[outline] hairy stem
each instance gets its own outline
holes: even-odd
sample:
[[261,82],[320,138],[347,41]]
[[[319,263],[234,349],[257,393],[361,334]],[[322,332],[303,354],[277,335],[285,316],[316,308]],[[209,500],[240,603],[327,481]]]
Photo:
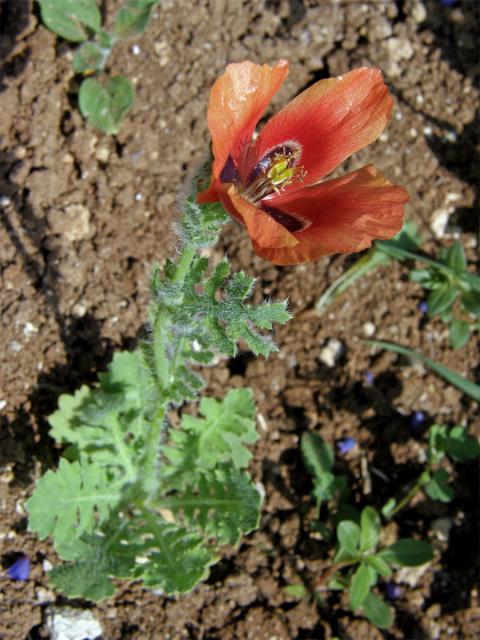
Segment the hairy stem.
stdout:
[[[174,373],[171,362],[167,354],[167,345],[171,337],[170,315],[168,309],[158,305],[153,322],[153,342],[152,346],[153,352],[154,370],[156,381],[159,387],[156,397],[156,407],[153,414],[147,439],[146,454],[144,459],[143,474],[143,482],[148,495],[152,497],[156,492],[158,483],[157,472],[157,463],[159,448],[162,439],[166,413],[170,400],[169,388],[173,381]],[[177,262],[173,282],[178,285],[182,285],[194,259],[197,249],[185,246]]]

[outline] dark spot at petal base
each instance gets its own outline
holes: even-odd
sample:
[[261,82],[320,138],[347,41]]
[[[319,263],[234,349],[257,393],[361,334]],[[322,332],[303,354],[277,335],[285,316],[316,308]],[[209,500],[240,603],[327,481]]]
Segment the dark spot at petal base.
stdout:
[[220,179],[222,183],[231,183],[238,184],[240,181],[240,177],[231,155],[229,155],[225,164],[220,174]]
[[260,205],[262,210],[272,217],[276,222],[280,224],[287,229],[291,233],[300,231],[306,228],[309,223],[297,218],[291,214],[282,211],[274,207],[272,207],[262,202]]

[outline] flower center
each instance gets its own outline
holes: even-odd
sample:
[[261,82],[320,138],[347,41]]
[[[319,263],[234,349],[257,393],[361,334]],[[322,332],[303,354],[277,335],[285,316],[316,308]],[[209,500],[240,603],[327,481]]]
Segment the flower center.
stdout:
[[304,168],[298,164],[302,154],[302,148],[300,144],[294,141],[287,141],[265,153],[261,160],[253,168],[245,183],[242,182],[240,174],[230,154],[220,174],[221,183],[233,183],[241,196],[260,209],[292,233],[304,230],[312,223],[296,214],[286,212],[272,205],[270,201],[264,198],[274,193],[279,193],[286,187],[296,181],[302,181],[306,174]]
[[250,174],[246,185],[242,185],[239,190],[242,196],[253,204],[256,204],[267,196],[273,193],[278,193],[290,184],[298,180],[303,180],[305,173],[304,168],[298,165],[301,154],[301,147],[297,142],[289,141],[267,152],[255,166]]

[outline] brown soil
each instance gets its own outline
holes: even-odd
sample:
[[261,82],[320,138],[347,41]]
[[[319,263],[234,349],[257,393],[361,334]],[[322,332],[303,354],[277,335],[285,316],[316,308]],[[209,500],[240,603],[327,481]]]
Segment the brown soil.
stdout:
[[[204,154],[208,140],[205,115],[209,88],[228,62],[245,59],[270,63],[288,57],[292,73],[271,107],[276,109],[313,81],[363,65],[381,67],[396,98],[395,115],[381,141],[352,158],[348,168],[374,162],[393,180],[407,187],[411,196],[409,215],[417,221],[430,249],[451,239],[435,240],[430,227],[433,212],[450,207],[471,260],[475,260],[476,186],[478,171],[477,126],[479,5],[472,0],[446,8],[436,1],[237,1],[161,2],[145,36],[117,48],[110,67],[133,78],[139,95],[117,138],[101,134],[86,124],[76,107],[70,47],[41,26],[37,9],[26,0],[0,2],[0,208],[1,318],[0,557],[5,570],[15,553],[26,552],[33,564],[28,582],[13,582],[3,572],[0,584],[0,639],[48,638],[43,619],[47,604],[65,601],[50,591],[42,563],[55,557],[50,546],[27,533],[23,504],[41,470],[55,463],[58,453],[47,433],[45,417],[54,409],[59,393],[93,381],[116,349],[132,346],[145,318],[149,264],[172,254],[176,194],[186,171]],[[209,371],[209,393],[221,397],[231,385],[251,385],[264,421],[252,471],[267,491],[260,531],[245,539],[238,550],[228,550],[207,581],[186,598],[164,598],[135,585],[120,585],[118,596],[92,609],[104,628],[104,639],[262,639],[475,638],[480,634],[480,612],[476,587],[478,572],[478,477],[476,463],[459,465],[455,477],[456,498],[447,506],[422,499],[397,519],[397,534],[431,538],[436,548],[435,561],[413,588],[403,584],[401,597],[394,602],[396,625],[385,634],[350,614],[346,600],[334,594],[318,607],[310,597],[299,601],[285,593],[284,585],[302,582],[314,587],[326,557],[327,547],[309,534],[310,483],[299,453],[299,435],[310,429],[331,442],[348,434],[360,443],[339,465],[351,480],[355,504],[377,506],[416,475],[423,430],[412,433],[408,417],[414,409],[427,412],[426,427],[434,421],[478,426],[478,406],[428,371],[400,362],[394,355],[376,354],[362,343],[364,323],[374,322],[377,337],[410,345],[473,379],[479,373],[478,342],[452,353],[443,324],[425,320],[417,310],[422,291],[408,280],[406,268],[395,265],[367,277],[319,318],[311,312],[317,298],[353,258],[338,257],[299,267],[276,268],[253,255],[245,232],[232,224],[217,251],[231,255],[234,265],[260,277],[258,296],[289,297],[296,318],[276,335],[282,351],[267,362],[244,354]],[[330,336],[345,343],[345,357],[331,370],[317,359]],[[431,522],[445,515],[454,519],[449,545],[433,539]],[[119,3],[106,0],[103,6],[110,16]],[[376,375],[372,386],[365,383],[366,370]],[[370,468],[371,489],[362,470]]]

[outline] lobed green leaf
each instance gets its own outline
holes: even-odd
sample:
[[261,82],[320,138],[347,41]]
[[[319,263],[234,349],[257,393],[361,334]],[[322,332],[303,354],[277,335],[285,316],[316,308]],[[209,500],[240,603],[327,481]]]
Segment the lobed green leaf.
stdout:
[[84,533],[90,533],[108,519],[110,512],[119,502],[121,495],[118,487],[113,484],[104,469],[92,464],[75,462],[71,463],[61,458],[57,472],[49,471],[39,479],[32,497],[26,503],[26,508],[29,514],[29,530],[37,533],[41,539],[51,536],[61,556],[62,545],[71,543],[72,539],[80,538]]
[[142,447],[143,439],[148,426],[143,412],[148,411],[150,386],[152,382],[142,362],[140,352],[118,352],[110,363],[108,372],[99,374],[99,386],[92,390],[84,386],[73,395],[62,395],[59,399],[59,409],[48,418],[51,428],[50,434],[57,442],[73,444],[80,455],[104,469],[108,469],[111,476],[121,483],[126,484],[134,482],[138,476],[138,462]]
[[185,488],[181,493],[161,500],[162,507],[171,510],[177,518],[181,518],[190,528],[197,528],[209,537],[214,538],[221,544],[237,544],[243,534],[249,533],[258,526],[260,514],[260,495],[247,475],[235,469],[224,467],[200,476],[199,482]]
[[197,473],[203,470],[211,470],[220,465],[228,464],[237,469],[246,468],[252,455],[245,445],[253,444],[258,438],[254,418],[255,409],[250,389],[234,389],[229,391],[221,402],[212,398],[203,398],[200,403],[200,417],[183,414],[180,429],[170,431],[171,442],[164,452],[169,461],[162,472],[167,476],[175,475],[187,478],[190,473]]

